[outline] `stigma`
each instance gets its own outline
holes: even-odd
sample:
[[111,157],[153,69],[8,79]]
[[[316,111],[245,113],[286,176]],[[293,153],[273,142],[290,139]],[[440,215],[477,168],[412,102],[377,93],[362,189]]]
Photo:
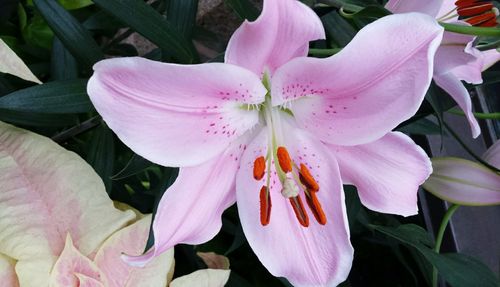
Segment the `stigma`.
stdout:
[[[309,209],[313,216],[319,224],[324,225],[328,222],[316,193],[320,190],[320,186],[314,178],[304,162],[297,164],[293,162],[287,149],[283,146],[278,147],[269,149],[273,152],[266,158],[260,156],[255,159],[253,169],[253,176],[255,180],[260,181],[267,175],[267,183],[261,188],[259,197],[260,201],[260,221],[262,226],[268,225],[270,221],[271,211],[271,198],[269,185],[270,181],[271,165],[275,164],[276,173],[281,183],[282,188],[281,193],[283,199],[288,201],[291,209],[294,213],[299,224],[306,228],[310,225],[309,216],[302,199],[305,195],[306,202]],[[266,160],[267,162],[267,170],[266,167]]]

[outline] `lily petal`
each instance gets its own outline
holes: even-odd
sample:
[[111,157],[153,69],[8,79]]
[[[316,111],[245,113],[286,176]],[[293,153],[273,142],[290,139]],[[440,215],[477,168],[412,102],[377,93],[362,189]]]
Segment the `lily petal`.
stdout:
[[200,65],[179,65],[156,62],[141,58],[140,57],[113,59],[101,61],[94,66],[95,71],[88,85],[88,92],[94,105],[106,122],[122,141],[137,153],[151,161],[166,166],[191,166],[199,164],[222,152],[233,141],[257,124],[258,120],[258,110],[248,110],[248,105],[262,103],[267,92],[258,77],[249,71],[236,66],[219,63],[212,63]]
[[13,259],[1,254],[0,255],[0,282],[6,286],[13,287],[19,287],[19,284],[15,270],[15,262]]
[[70,236],[68,233],[64,249],[54,266],[51,273],[50,286],[53,287],[76,287],[80,286],[80,281],[76,274],[84,275],[83,279],[89,283],[88,287],[97,285],[91,285],[89,281],[84,279],[87,277],[94,279],[93,281],[102,282],[104,278],[99,269],[91,260],[79,252],[74,246]]
[[479,51],[478,49],[471,47],[468,52],[475,56],[475,60],[454,68],[450,72],[459,79],[471,84],[481,84],[483,81],[482,77],[482,73],[500,60],[500,53],[495,49],[484,51]]
[[500,204],[500,176],[496,173],[485,167],[477,163],[468,160],[457,158],[433,158],[432,163],[434,171],[430,178],[423,184],[424,188],[436,196],[442,199],[456,204],[473,206],[492,205]]
[[229,278],[230,274],[230,270],[210,269],[206,269],[202,270],[198,270],[190,274],[177,278],[171,282],[170,287],[189,287],[193,286],[202,287],[224,287]]
[[435,17],[437,16],[443,3],[443,0],[389,0],[385,6],[386,9],[396,14],[412,12],[418,12],[426,14]]
[[488,149],[482,157],[486,162],[495,167],[500,169],[500,140],[497,140],[492,146],[488,148]]
[[470,125],[473,138],[477,138],[481,132],[480,127],[477,121],[472,112],[472,104],[470,96],[467,90],[463,84],[456,76],[451,73],[446,74],[434,75],[434,80],[436,84],[449,94],[457,103],[464,113]]
[[356,186],[362,203],[374,211],[408,216],[417,214],[418,210],[417,201],[418,188],[429,176],[432,171],[430,159],[421,148],[417,145],[407,136],[398,132],[392,132],[374,142],[362,145],[349,147],[335,146],[330,146],[332,151],[336,153],[336,157],[339,163],[342,179],[345,184],[352,184]]
[[159,204],[153,227],[155,241],[153,249],[141,256],[124,256],[125,261],[136,266],[143,266],[153,258],[180,243],[184,243],[193,245],[203,243],[214,237],[222,226],[221,217],[223,211],[235,202],[235,177],[240,163],[241,155],[253,133],[250,132],[238,141],[233,143],[225,152],[198,166],[193,167],[181,168],[178,177],[171,187],[164,194]]
[[296,129],[287,129],[285,135],[287,139],[283,142],[288,149],[293,160],[297,164],[303,163],[308,165],[312,174],[320,185],[317,195],[327,219],[326,225],[320,225],[315,219],[305,203],[304,192],[299,191],[310,218],[309,227],[305,228],[299,222],[290,204],[289,200],[281,195],[282,186],[276,175],[274,166],[271,167],[270,188],[269,192],[272,204],[270,220],[268,225],[262,226],[260,220],[260,213],[259,192],[266,183],[266,176],[259,182],[252,177],[254,159],[267,153],[267,135],[264,130],[251,144],[243,156],[241,168],[237,175],[237,201],[239,214],[245,235],[251,247],[262,263],[274,276],[285,277],[295,286],[336,286],[347,278],[351,267],[353,256],[353,249],[349,240],[349,232],[339,171],[336,160],[325,149],[322,144],[312,138],[304,132]]
[[481,53],[482,63],[482,71],[484,71],[488,69],[499,61],[500,61],[500,52],[496,49],[492,49],[490,50],[479,52]]
[[33,259],[28,259],[17,261],[15,268],[16,273],[19,281],[19,286],[28,287],[44,287],[49,286],[50,278],[50,274],[53,266],[57,259],[57,257],[53,256],[45,256],[41,257],[33,256]]
[[152,217],[148,215],[135,223],[117,232],[107,239],[97,252],[94,261],[101,271],[107,280],[107,287],[129,287],[142,286],[146,287],[163,286],[167,286],[168,279],[166,275],[174,265],[173,248],[157,257],[143,268],[132,267],[121,260],[121,254],[142,254],[148,237],[150,225]]
[[75,273],[74,276],[76,276],[78,280],[78,287],[105,287],[105,285],[97,280],[91,277],[79,273]]
[[0,252],[18,261],[17,265],[22,267],[26,263],[42,258],[50,262],[54,256],[59,256],[65,245],[66,234],[70,233],[78,249],[86,256],[95,251],[106,238],[134,218],[133,212],[123,212],[114,208],[112,202],[107,195],[101,179],[87,163],[74,153],[66,150],[47,138],[0,122],[0,194]]
[[340,53],[326,59],[308,58],[297,58],[282,66],[272,78],[273,105],[287,104],[302,128],[313,131],[322,141],[342,145],[356,145],[370,142],[383,136],[403,121],[414,115],[422,101],[431,81],[433,66],[433,57],[442,37],[443,30],[432,17],[418,13],[403,14],[386,16],[364,27]]
[[38,84],[43,84],[31,71],[26,65],[21,58],[18,57],[2,39],[0,39],[0,73],[8,73],[28,81],[34,82]]
[[[446,20],[443,22],[454,22],[458,20],[458,15],[455,10],[457,7],[454,3],[458,0],[440,0],[438,1],[442,3],[439,11],[437,15],[437,19],[441,21],[443,21],[439,19],[445,18]],[[456,15],[452,17],[451,18],[452,15]]]
[[309,41],[325,38],[325,32],[320,19],[310,8],[296,0],[274,0],[270,1],[264,1],[263,11],[257,20],[253,22],[246,21],[235,31],[228,44],[225,55],[225,62],[247,68],[259,76],[266,71],[272,72],[292,58],[306,56],[308,51]]
[[[448,32],[444,32],[443,39],[435,55],[435,69],[434,67],[435,74],[441,74],[446,73],[455,68],[461,66],[467,66],[468,63],[473,63],[478,58],[472,51],[471,53],[472,46],[475,36]],[[475,72],[481,77],[481,69],[472,69],[471,72]],[[476,74],[475,78],[477,78]]]

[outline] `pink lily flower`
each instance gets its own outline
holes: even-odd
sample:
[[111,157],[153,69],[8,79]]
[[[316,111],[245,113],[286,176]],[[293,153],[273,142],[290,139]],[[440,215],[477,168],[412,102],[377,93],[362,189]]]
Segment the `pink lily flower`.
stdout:
[[[473,43],[476,37],[471,35],[466,35],[449,32],[445,32],[442,42],[435,56],[434,74],[433,78],[436,84],[450,95],[464,112],[471,128],[473,138],[477,138],[481,132],[479,125],[472,112],[472,104],[470,96],[462,81],[472,84],[482,84],[482,72],[486,70],[500,60],[500,54],[496,49],[481,51],[474,47]],[[420,12],[435,17],[438,21],[477,26],[488,27],[497,25],[496,18],[499,12],[489,1],[474,0],[389,0],[384,8],[394,13]],[[458,21],[459,16],[465,17],[464,21]]]
[[321,22],[312,10],[296,0],[266,0],[261,16],[254,22],[246,22],[233,34],[226,51],[225,63],[211,63],[196,65],[180,65],[155,62],[140,58],[124,58],[104,60],[94,66],[95,72],[88,84],[88,92],[97,110],[122,141],[142,156],[161,165],[181,167],[178,178],[162,197],[153,226],[155,246],[142,257],[124,257],[131,264],[142,265],[178,243],[199,244],[212,239],[221,228],[221,213],[236,201],[243,229],[250,245],[263,264],[273,275],[285,277],[296,286],[334,286],[345,280],[351,267],[353,255],[345,209],[342,182],[356,184],[363,203],[372,210],[409,216],[417,213],[417,188],[431,173],[431,165],[427,156],[409,137],[391,130],[416,112],[431,81],[434,54],[441,40],[443,29],[429,16],[415,13],[387,16],[367,26],[338,54],[326,59],[306,58],[309,41],[326,37]]

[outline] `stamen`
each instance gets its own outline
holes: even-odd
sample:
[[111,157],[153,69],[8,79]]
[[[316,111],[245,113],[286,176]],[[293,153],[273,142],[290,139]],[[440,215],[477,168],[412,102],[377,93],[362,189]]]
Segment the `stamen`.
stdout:
[[263,186],[260,191],[260,219],[262,226],[265,226],[269,224],[270,220],[272,203],[271,202],[271,198],[266,186]]
[[488,12],[483,14],[472,17],[465,19],[466,22],[474,26],[487,27],[493,27],[497,25],[496,18],[496,14],[493,12]]
[[292,171],[292,162],[288,152],[286,148],[281,146],[277,148],[277,156],[279,164],[283,172],[287,173]]
[[325,225],[327,221],[326,215],[325,214],[317,197],[315,192],[309,192],[309,194],[306,198],[307,203],[313,214],[318,223],[322,225]]
[[458,8],[457,12],[459,16],[466,17],[473,16],[484,13],[484,12],[491,11],[493,7],[494,7],[492,3],[478,3],[478,5],[463,7]]
[[300,196],[298,196],[289,199],[291,204],[293,208],[293,210],[299,222],[302,226],[307,227],[309,226],[309,219],[307,214],[305,210]]
[[299,188],[293,179],[288,178],[287,177],[283,183],[283,188],[281,192],[284,197],[286,198],[290,198],[295,197],[299,195]]
[[255,180],[261,180],[263,177],[265,173],[266,163],[265,164],[265,159],[263,156],[259,156],[261,157],[256,158],[254,162],[253,171],[253,176]]
[[459,8],[471,6],[478,4],[480,4],[485,3],[481,0],[459,0],[455,2],[455,6],[457,6]]
[[305,185],[306,186],[308,190],[315,192],[319,191],[319,185],[311,174],[307,167],[303,164],[301,162],[300,167],[299,177],[301,182],[301,183]]

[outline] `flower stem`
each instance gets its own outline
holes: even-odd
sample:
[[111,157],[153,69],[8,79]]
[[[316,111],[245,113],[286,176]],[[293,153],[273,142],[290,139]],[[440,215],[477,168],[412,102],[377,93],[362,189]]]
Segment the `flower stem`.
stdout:
[[468,26],[452,24],[448,23],[440,22],[440,25],[444,27],[446,31],[462,34],[481,36],[483,36],[500,37],[500,29],[496,28],[488,27],[480,27]]
[[316,49],[312,48],[308,50],[310,55],[319,56],[330,56],[335,54],[341,51],[341,48],[323,49]]
[[[435,246],[433,250],[437,253],[439,253],[445,231],[452,216],[455,212],[455,211],[461,206],[456,204],[452,204],[447,210],[441,222],[438,232],[436,236]],[[433,287],[437,287],[438,281],[438,272],[436,268],[437,267],[433,267],[432,281],[432,285]]]
[[[496,120],[500,119],[500,113],[483,113],[473,112],[473,115],[478,119],[491,119]],[[465,114],[463,111],[456,109],[451,109],[447,112],[449,112],[452,114],[458,115],[465,116]]]

